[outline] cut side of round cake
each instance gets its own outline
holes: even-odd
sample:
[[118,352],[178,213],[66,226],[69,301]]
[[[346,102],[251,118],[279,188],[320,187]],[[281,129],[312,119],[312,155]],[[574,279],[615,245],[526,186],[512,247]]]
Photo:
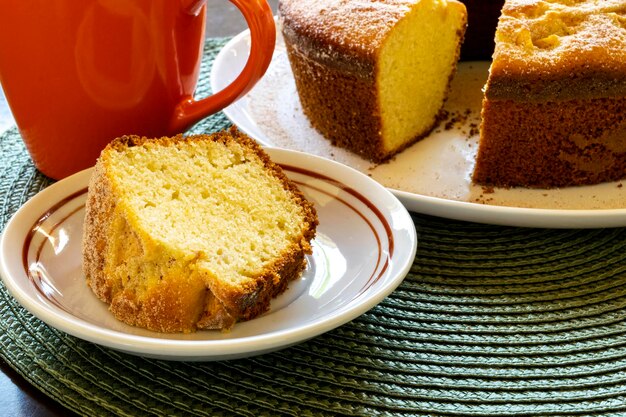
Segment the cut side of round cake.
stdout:
[[89,185],[83,241],[83,268],[88,284],[99,298],[110,305],[110,311],[120,320],[128,324],[162,332],[190,332],[199,329],[229,329],[238,321],[251,319],[268,310],[271,298],[285,291],[289,282],[299,277],[306,264],[305,255],[311,253],[311,244],[318,221],[314,207],[282,171],[254,141],[235,129],[210,135],[151,139],[129,136],[116,139],[103,151],[96,165]]
[[355,1],[281,0],[278,5],[279,21],[303,111],[314,128],[335,145],[349,150],[371,161],[383,162],[430,133],[438,121],[454,73],[467,23],[466,6],[455,0],[403,0],[384,2],[371,0]]

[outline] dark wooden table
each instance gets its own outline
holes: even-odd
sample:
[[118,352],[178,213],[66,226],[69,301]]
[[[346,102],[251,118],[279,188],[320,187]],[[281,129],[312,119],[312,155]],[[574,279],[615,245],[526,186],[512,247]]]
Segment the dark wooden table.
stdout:
[[[34,387],[8,364],[0,358],[0,415],[16,417],[72,416],[76,415]],[[214,37],[231,36],[240,32],[247,26],[235,7],[225,0],[208,0],[207,37]],[[15,124],[1,88],[0,90],[0,132]],[[272,9],[276,11],[277,0],[269,0]]]
[[8,416],[22,417],[75,416],[76,414],[67,409],[44,394],[34,387],[20,375],[11,368],[4,360],[0,359],[0,414]]

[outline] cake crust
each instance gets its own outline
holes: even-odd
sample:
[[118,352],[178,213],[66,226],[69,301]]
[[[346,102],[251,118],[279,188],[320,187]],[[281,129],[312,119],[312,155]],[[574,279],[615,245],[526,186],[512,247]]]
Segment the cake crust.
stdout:
[[[373,80],[373,73],[360,69],[355,72],[331,68],[311,58],[299,50],[297,46],[286,44],[287,53],[294,57],[291,61],[295,81],[304,114],[316,129],[335,146],[347,148],[360,155],[377,162],[384,161],[388,156],[379,139],[381,128],[380,117],[377,99],[370,91]],[[341,86],[343,92],[341,102],[337,101],[338,97],[329,93],[328,86]]]
[[[550,188],[594,184],[622,179],[626,176],[626,121],[623,111],[626,107],[626,99],[601,98],[592,100],[571,100],[564,106],[556,106],[552,103],[527,103],[509,100],[489,100],[484,103],[482,130],[483,139],[473,175],[474,181],[481,184],[492,184],[504,187],[522,186],[536,188]],[[545,130],[544,125],[553,127]]]

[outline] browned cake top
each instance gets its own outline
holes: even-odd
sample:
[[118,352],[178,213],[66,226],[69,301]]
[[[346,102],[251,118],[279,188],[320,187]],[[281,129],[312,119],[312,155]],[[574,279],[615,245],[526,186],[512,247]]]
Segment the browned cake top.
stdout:
[[529,100],[543,100],[566,99],[570,97],[587,98],[614,96],[623,96],[626,92],[626,0],[507,0],[502,12],[496,35],[496,48],[486,95],[491,99],[514,99],[524,97]]
[[404,16],[418,0],[280,0],[278,8],[284,36],[312,57],[323,61],[355,58],[362,61],[373,61],[375,54],[394,23]]

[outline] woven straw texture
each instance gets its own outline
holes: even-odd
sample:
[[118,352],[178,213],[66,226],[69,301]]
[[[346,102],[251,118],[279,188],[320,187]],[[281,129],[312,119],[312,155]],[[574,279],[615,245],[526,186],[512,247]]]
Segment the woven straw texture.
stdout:
[[[225,416],[289,415],[294,416],[334,415],[367,416],[523,416],[626,415],[626,229],[586,230],[550,230],[501,227],[458,222],[414,214],[419,243],[412,270],[398,289],[378,306],[352,322],[305,343],[272,354],[226,362],[184,363],[153,360],[122,354],[72,337],[47,326],[29,314],[0,285],[0,356],[39,389],[68,408],[86,416],[109,415],[140,416],[168,415]],[[0,137],[0,228],[25,201],[52,182],[34,170],[15,127]],[[230,125],[221,113],[194,127],[195,132],[211,132]],[[225,40],[209,41],[202,78],[206,79],[210,62]]]

